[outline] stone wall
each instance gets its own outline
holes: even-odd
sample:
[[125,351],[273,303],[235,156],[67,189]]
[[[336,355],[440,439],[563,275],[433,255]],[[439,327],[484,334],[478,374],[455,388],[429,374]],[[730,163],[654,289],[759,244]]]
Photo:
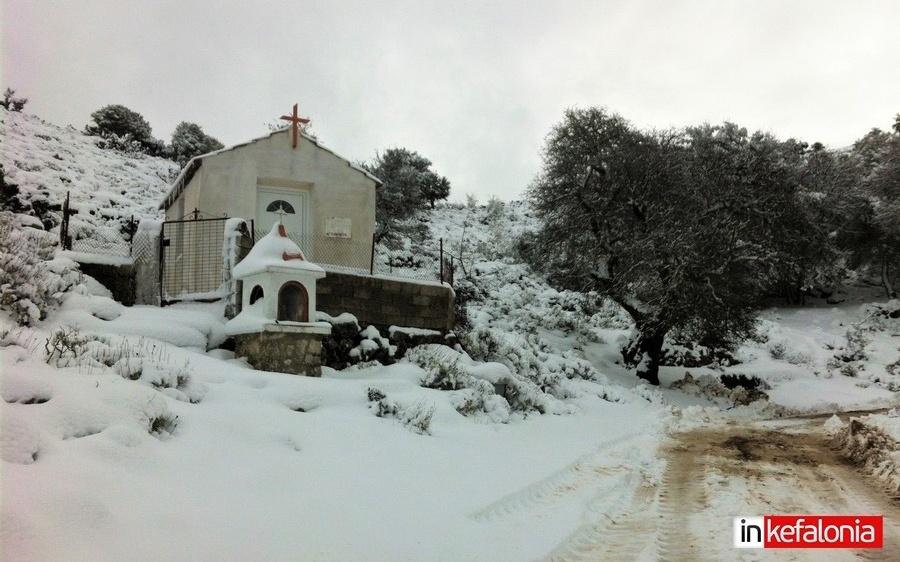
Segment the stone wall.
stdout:
[[246,357],[248,361],[255,369],[272,372],[289,373],[317,377],[321,376],[322,352],[322,335],[309,333],[279,332],[267,332],[241,334],[235,335],[235,356]]
[[444,332],[452,330],[454,325],[454,307],[455,295],[451,288],[443,284],[375,277],[328,271],[326,277],[317,281],[317,309],[333,316],[346,312],[353,314],[362,323],[384,329],[394,326],[429,329]]
[[112,292],[113,299],[127,306],[135,305],[136,294],[135,275],[135,266],[128,264],[121,264],[79,263],[80,269],[83,273],[92,277]]

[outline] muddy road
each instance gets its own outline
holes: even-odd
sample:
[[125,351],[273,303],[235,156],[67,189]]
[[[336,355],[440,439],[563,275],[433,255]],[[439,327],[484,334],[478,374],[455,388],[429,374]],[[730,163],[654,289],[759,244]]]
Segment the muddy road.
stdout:
[[[765,421],[742,421],[674,434],[661,452],[667,464],[661,482],[654,486],[639,486],[633,491],[621,491],[618,511],[598,506],[592,516],[590,505],[585,512],[585,524],[548,557],[552,560],[862,560],[900,560],[900,502],[859,469],[843,460],[824,435],[823,423],[829,416],[809,416],[800,418]],[[884,548],[879,550],[745,550],[732,548],[732,517],[768,514],[879,514],[884,516]]]

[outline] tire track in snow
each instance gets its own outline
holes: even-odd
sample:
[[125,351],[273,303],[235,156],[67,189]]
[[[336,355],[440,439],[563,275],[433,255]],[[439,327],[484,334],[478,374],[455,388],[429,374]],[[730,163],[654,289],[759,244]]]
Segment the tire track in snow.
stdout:
[[[583,492],[586,487],[595,486],[601,481],[606,480],[631,469],[618,464],[610,464],[610,457],[620,448],[625,449],[635,439],[640,436],[642,432],[632,432],[615,439],[601,443],[592,451],[582,456],[569,465],[545,478],[541,479],[470,514],[471,518],[478,520],[490,520],[528,509],[543,509],[561,499]],[[594,495],[600,496],[618,491],[617,485],[610,486],[600,486],[601,491]]]
[[900,511],[895,500],[882,488],[883,496],[877,499],[873,494],[873,488],[870,484],[871,479],[860,471],[849,466],[832,465],[817,468],[816,472],[829,482],[833,493],[838,494],[846,501],[848,514],[883,514],[883,531],[884,541],[882,549],[862,549],[854,552],[861,560],[897,560],[900,549]]
[[[602,501],[606,498],[594,498],[589,505],[585,515],[588,521],[568,537],[547,556],[547,560],[556,561],[587,561],[616,559],[627,560],[637,560],[641,552],[651,543],[656,522],[653,517],[656,491],[655,487],[642,485],[641,478],[632,472],[629,478],[616,487],[617,494],[612,496],[612,501]],[[614,557],[609,553],[616,553]]]
[[677,442],[667,447],[666,454],[668,461],[658,495],[657,510],[657,521],[656,550],[659,560],[704,560],[703,549],[690,528],[691,515],[702,511],[708,504],[703,482],[708,469],[707,458],[683,444]]

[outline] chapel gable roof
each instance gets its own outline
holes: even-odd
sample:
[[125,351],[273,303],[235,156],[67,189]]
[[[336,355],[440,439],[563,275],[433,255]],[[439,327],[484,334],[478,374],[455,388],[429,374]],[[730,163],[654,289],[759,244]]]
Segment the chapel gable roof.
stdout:
[[[158,207],[161,210],[166,210],[172,205],[200,168],[204,159],[226,152],[232,151],[253,144],[289,130],[291,125],[285,127],[251,140],[194,157],[188,162],[170,186],[168,191]],[[323,150],[344,161],[352,168],[375,182],[377,187],[384,183],[379,179],[358,165],[343,157],[323,145],[315,138],[300,131],[300,136],[315,145],[318,149]]]

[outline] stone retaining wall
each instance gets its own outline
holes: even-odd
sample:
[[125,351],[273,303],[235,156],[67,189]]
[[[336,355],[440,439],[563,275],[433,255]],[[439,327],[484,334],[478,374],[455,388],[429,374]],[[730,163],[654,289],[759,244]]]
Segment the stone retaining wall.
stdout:
[[135,305],[136,295],[135,270],[134,265],[122,264],[110,264],[88,263],[79,262],[80,269],[83,273],[92,277],[112,292],[113,299],[127,306]]
[[362,323],[384,329],[394,326],[421,328],[447,332],[453,329],[455,294],[450,287],[442,284],[380,277],[373,277],[328,271],[326,277],[317,281],[317,309],[333,316],[346,312],[353,314]]

